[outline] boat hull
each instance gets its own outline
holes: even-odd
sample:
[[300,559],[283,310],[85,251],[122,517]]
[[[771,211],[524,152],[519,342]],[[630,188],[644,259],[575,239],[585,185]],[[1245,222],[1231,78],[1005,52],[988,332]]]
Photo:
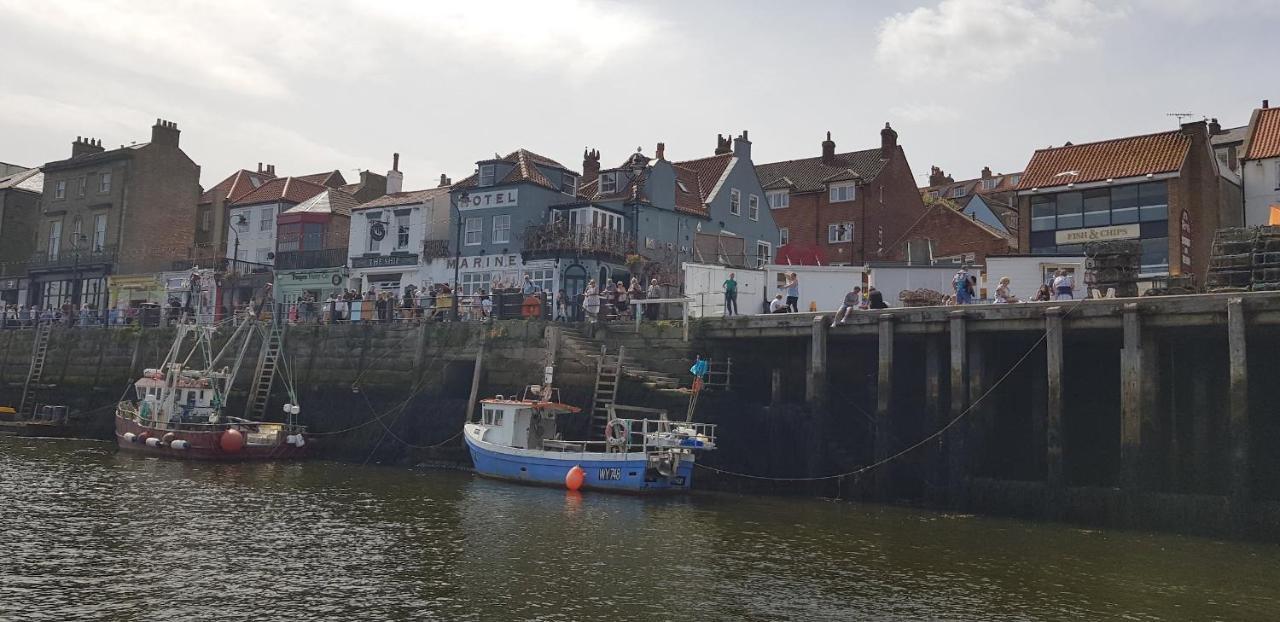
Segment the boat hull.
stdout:
[[[220,442],[223,430],[200,431],[192,430],[170,430],[146,426],[133,419],[117,415],[115,421],[115,434],[118,447],[122,450],[143,454],[190,460],[217,461],[291,460],[306,458],[311,447],[309,442],[300,447],[287,443],[283,432],[277,433],[273,441],[263,443],[261,438],[245,444],[237,451],[229,452],[223,449]],[[167,434],[173,434],[172,440],[184,440],[188,446],[184,449],[177,449],[168,444],[149,445],[144,439],[149,437],[162,438]]]
[[672,477],[665,477],[657,474],[648,468],[648,461],[644,453],[558,452],[525,449],[501,446],[479,440],[466,433],[464,437],[468,445],[476,472],[482,476],[534,485],[565,487],[566,474],[575,466],[580,466],[584,471],[583,489],[616,492],[645,493],[676,493],[689,491],[692,483],[693,455],[685,455]]

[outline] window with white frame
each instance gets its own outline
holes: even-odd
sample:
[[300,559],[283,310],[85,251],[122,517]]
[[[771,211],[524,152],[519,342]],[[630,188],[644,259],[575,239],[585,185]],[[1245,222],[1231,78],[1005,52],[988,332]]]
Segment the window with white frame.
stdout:
[[767,196],[768,202],[771,209],[781,209],[789,206],[789,191],[785,190],[775,190],[773,191],[768,191]]
[[832,223],[828,225],[828,243],[844,243],[851,242],[853,238],[854,227],[852,222],[841,222],[837,223]]
[[1010,176],[1010,186],[1016,186],[1020,181],[1021,175],[1016,174]]
[[829,202],[833,203],[838,202],[845,202],[855,200],[856,194],[856,185],[853,183],[845,183],[841,184],[834,184],[830,186],[829,193]]
[[504,215],[497,215],[493,217],[493,230],[491,242],[495,243],[507,243],[510,241],[511,219],[510,214]]
[[790,236],[789,232],[789,228],[784,227],[779,229],[779,247],[788,245]]
[[751,221],[759,221],[759,198],[757,195],[751,194],[748,201],[748,216]]
[[736,189],[731,189],[730,198],[730,213],[734,215],[740,215],[741,211],[741,201],[740,190]]
[[756,267],[763,267],[768,264],[771,258],[771,245],[765,241],[757,241],[756,258]]
[[55,184],[54,199],[64,199],[66,191],[66,180],[58,180]]
[[262,210],[260,214],[260,220],[259,231],[261,232],[270,231],[272,228],[272,224],[274,220],[275,212],[274,207],[267,207]]
[[[367,243],[366,252],[375,253],[380,251],[381,238],[385,236],[385,225],[379,221],[382,215],[381,212],[370,212],[366,214],[368,238]],[[378,229],[381,229],[381,234],[375,235]]]
[[466,219],[465,223],[464,244],[468,246],[480,245],[482,241],[483,218],[477,217],[471,217]]
[[[94,221],[94,231],[92,248],[93,252],[100,252],[104,249],[106,237],[107,223],[107,214],[103,213],[95,214]],[[206,216],[210,213],[206,211]]]
[[479,179],[479,186],[491,186],[495,184],[496,167],[492,164],[485,164],[480,166]]
[[933,199],[937,199],[940,198],[940,192],[937,190],[931,190],[933,191],[929,191],[928,196]]
[[111,172],[109,171],[101,174],[99,180],[99,193],[108,193],[111,189]]
[[951,198],[957,198],[965,196],[966,192],[965,188],[962,186],[957,186],[952,189],[951,194]]
[[49,259],[54,260],[58,258],[60,250],[60,243],[62,232],[62,224],[61,220],[55,220],[50,222],[49,226],[48,247],[48,255]]
[[410,213],[406,211],[404,212],[398,212],[395,214],[396,230],[396,243],[395,248],[398,250],[409,247],[410,235]]
[[983,189],[989,190],[995,188],[999,181],[999,178],[989,178],[987,179],[983,179],[982,182]]
[[463,295],[477,295],[481,290],[490,286],[493,273],[489,272],[470,272],[461,275],[461,287]]
[[572,196],[576,194],[577,177],[569,173],[562,173],[561,190],[564,193]]
[[549,267],[547,268],[537,268],[526,270],[531,277],[531,281],[535,287],[544,292],[553,292],[555,287],[554,280],[554,269]]
[[603,194],[616,192],[617,188],[617,172],[606,172],[599,175],[599,191]]

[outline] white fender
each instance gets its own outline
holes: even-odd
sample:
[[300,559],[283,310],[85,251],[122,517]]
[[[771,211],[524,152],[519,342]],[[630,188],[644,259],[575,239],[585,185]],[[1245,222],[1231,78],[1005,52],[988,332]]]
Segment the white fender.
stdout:
[[189,441],[179,439],[171,442],[169,446],[173,449],[180,450],[185,450],[189,448]]
[[137,435],[131,432],[126,432],[123,436],[124,440],[130,443],[136,442]]
[[153,437],[146,438],[146,445],[153,447],[159,447],[161,444],[161,439]]

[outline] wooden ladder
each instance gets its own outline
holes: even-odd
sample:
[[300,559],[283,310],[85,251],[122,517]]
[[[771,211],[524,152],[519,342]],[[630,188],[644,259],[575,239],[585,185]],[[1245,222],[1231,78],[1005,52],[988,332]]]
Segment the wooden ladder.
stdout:
[[592,438],[603,439],[609,416],[609,406],[615,403],[625,351],[625,347],[619,347],[617,354],[612,356],[607,354],[607,346],[602,345],[597,362],[596,382],[592,404],[591,425]]
[[32,356],[28,374],[24,387],[19,413],[34,416],[36,397],[36,387],[40,384],[46,359],[52,324],[51,322],[40,323],[36,329],[32,351]]
[[253,420],[260,420],[265,413],[275,375],[283,338],[283,323],[272,321],[266,338],[260,352],[250,396],[246,409],[246,419]]

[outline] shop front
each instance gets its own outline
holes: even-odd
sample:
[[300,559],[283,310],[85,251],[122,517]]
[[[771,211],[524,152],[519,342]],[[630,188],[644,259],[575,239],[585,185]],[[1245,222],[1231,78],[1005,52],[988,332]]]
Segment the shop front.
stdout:
[[292,305],[310,295],[310,299],[316,301],[325,301],[329,296],[340,297],[348,286],[348,269],[344,267],[323,268],[277,271],[274,292],[276,302]]
[[406,253],[350,258],[350,288],[363,292],[373,291],[378,293],[387,292],[402,296],[403,288],[411,284],[420,287],[428,284],[419,266],[418,254]]
[[9,277],[7,278],[0,278],[0,304],[7,306],[27,306],[27,279],[19,277]]

